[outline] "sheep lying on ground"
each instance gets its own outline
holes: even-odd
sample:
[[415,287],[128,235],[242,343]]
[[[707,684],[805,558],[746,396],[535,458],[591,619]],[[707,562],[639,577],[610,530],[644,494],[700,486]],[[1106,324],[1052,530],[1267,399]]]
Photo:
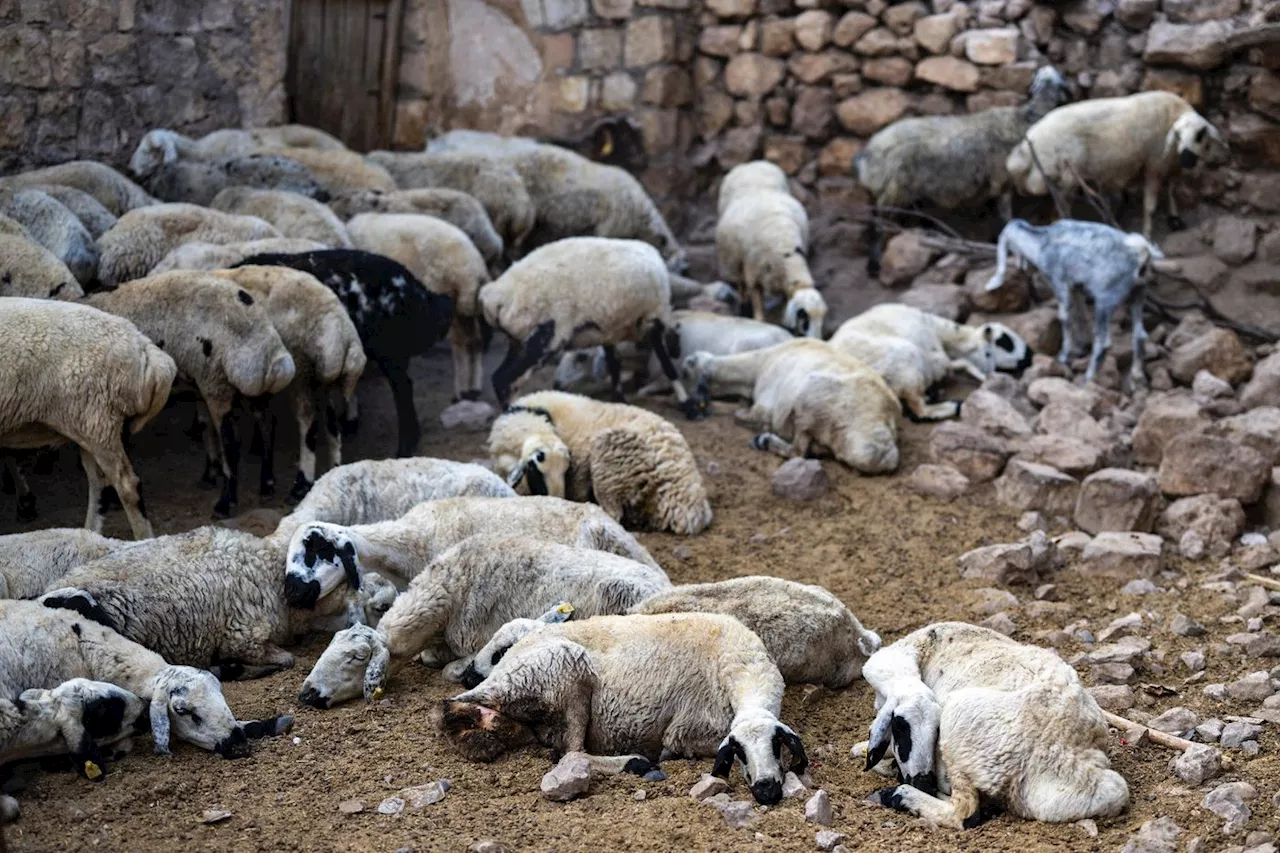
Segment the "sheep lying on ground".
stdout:
[[251,739],[278,735],[290,730],[292,717],[239,722],[228,708],[219,683],[211,673],[188,666],[169,665],[163,656],[111,629],[70,610],[47,608],[34,601],[0,601],[0,696],[15,696],[31,688],[53,688],[73,678],[86,678],[118,685],[148,703],[152,735],[157,753],[168,754],[172,736],[228,758],[248,756]]
[[133,281],[113,291],[97,293],[86,299],[89,305],[130,320],[152,340],[163,344],[184,380],[195,385],[210,417],[211,430],[205,430],[206,455],[205,482],[212,482],[219,467],[226,479],[214,512],[226,517],[238,501],[239,440],[229,414],[238,396],[252,400],[282,391],[295,377],[295,364],[262,304],[241,287],[212,273],[180,270]]
[[1075,670],[1052,651],[1018,643],[991,629],[945,621],[920,629],[874,654],[863,667],[863,675],[876,692],[877,715],[870,729],[867,769],[879,763],[891,746],[904,784],[881,790],[871,800],[920,816],[933,824],[956,829],[973,827],[989,815],[981,806],[997,803],[1020,817],[1051,822],[1066,822],[1117,815],[1126,807],[1129,792],[1124,777],[1110,769],[1106,753],[1108,729],[1098,704],[1080,682]]
[[953,371],[962,371],[981,381],[997,370],[1021,370],[1030,365],[1033,353],[1018,334],[1002,324],[990,323],[979,326],[965,326],[917,308],[896,303],[884,303],[868,310],[841,325],[829,342],[835,348],[870,365],[902,401],[904,412],[914,420],[927,421],[956,417],[960,410],[960,402],[929,403],[927,397],[930,389]]
[[451,669],[460,673],[469,662],[466,658],[481,648],[499,627],[514,618],[536,616],[561,601],[571,600],[581,616],[621,612],[645,598],[671,586],[663,571],[613,554],[552,543],[533,538],[489,535],[469,537],[440,555],[422,570],[384,615],[376,631],[359,625],[338,633],[303,683],[300,702],[321,709],[363,694],[366,699],[379,698],[393,672],[414,656],[427,651],[423,661],[438,666],[457,661]]
[[462,497],[425,501],[395,520],[353,526],[314,522],[302,525],[292,532],[286,565],[286,594],[294,607],[314,608],[320,598],[372,571],[404,586],[444,551],[468,537],[500,529],[506,535],[519,535],[616,554],[657,569],[658,565],[643,546],[597,506],[547,497]]
[[241,186],[224,188],[212,201],[210,207],[229,213],[258,217],[275,226],[284,237],[316,241],[330,248],[351,248],[351,242],[343,224],[329,208],[319,202],[296,193],[279,190],[260,190]]
[[151,342],[131,322],[79,304],[15,298],[6,300],[0,315],[0,437],[0,447],[31,448],[69,440],[79,445],[89,487],[86,528],[101,532],[103,491],[112,486],[122,502],[135,539],[152,536],[137,479],[121,441],[127,430],[135,433],[165,406],[177,369],[173,359]]
[[83,289],[66,265],[45,247],[27,237],[5,233],[0,235],[0,297],[26,297],[40,299],[74,300],[83,297]]
[[185,269],[209,271],[228,269],[244,262],[247,258],[263,254],[296,254],[324,250],[326,246],[313,240],[282,238],[268,238],[268,239],[222,244],[198,242],[184,244],[170,251],[164,259],[149,271],[148,275],[155,275],[177,269]]
[[63,205],[77,217],[95,240],[112,227],[117,220],[116,216],[91,195],[73,187],[50,184],[31,187],[48,195]]
[[167,129],[157,129],[147,132],[139,143],[130,160],[130,170],[142,179],[154,174],[161,166],[181,159],[218,160],[248,154],[258,148],[313,148],[319,150],[341,150],[346,148],[340,141],[319,129],[297,124],[276,127],[247,129],[223,129],[212,132],[197,140]]
[[784,682],[761,640],[735,618],[716,614],[682,613],[650,616],[603,616],[548,627],[514,644],[482,684],[443,703],[442,729],[461,753],[473,761],[491,761],[507,750],[537,741],[557,754],[580,751],[593,754],[592,764],[600,769],[647,773],[663,758],[716,756],[711,774],[728,778],[736,758],[742,765],[755,800],[770,806],[782,800],[781,748],[791,753],[791,770],[803,774],[808,762],[798,734],[779,721]]
[[[288,498],[295,502],[302,499],[316,479],[317,409],[324,411],[325,434],[331,466],[342,465],[342,439],[338,422],[339,408],[335,408],[329,397],[337,394],[344,403],[354,398],[356,387],[366,365],[366,356],[354,325],[335,294],[309,274],[279,266],[244,266],[214,273],[238,285],[261,300],[272,323],[295,363],[295,375],[287,390],[299,434],[298,472]],[[262,490],[265,495],[274,492],[273,454],[274,438],[264,436]]]
[[742,197],[754,195],[761,192],[774,192],[786,195],[790,193],[787,177],[785,172],[775,164],[766,160],[757,160],[738,165],[729,170],[722,180],[718,191],[717,204],[717,215],[722,216],[730,204]]
[[[335,293],[346,307],[364,346],[367,357],[377,364],[391,386],[398,422],[397,456],[411,456],[419,442],[421,430],[413,400],[413,387],[408,368],[411,357],[427,352],[445,335],[452,322],[453,302],[451,298],[432,293],[400,263],[377,254],[353,250],[330,250],[291,254],[266,253],[247,257],[242,264],[286,266],[311,274]],[[353,431],[358,413],[350,405],[346,416],[348,429]]]
[[323,202],[330,198],[330,192],[307,167],[290,158],[266,152],[236,156],[221,160],[182,159],[162,165],[146,179],[147,188],[160,200],[168,202],[182,202],[207,206],[221,192],[229,188],[241,187],[290,192]]
[[280,237],[280,232],[268,223],[255,217],[237,216],[190,204],[174,203],[155,205],[125,214],[98,242],[99,258],[99,277],[104,285],[111,286],[143,277],[176,247],[191,242],[228,243]]
[[348,194],[333,201],[330,206],[341,219],[348,220],[362,213],[385,213],[418,214],[433,216],[454,225],[465,233],[485,260],[491,275],[496,275],[500,270],[504,255],[503,239],[498,233],[481,203],[470,195],[456,190],[437,188],[433,189],[410,189],[387,193],[367,191]]
[[276,149],[264,148],[254,152],[285,157],[307,168],[332,198],[347,193],[368,190],[383,192],[395,191],[399,186],[386,168],[354,152],[344,149],[321,150],[312,148],[285,148]]
[[16,189],[49,184],[72,187],[86,193],[93,197],[113,215],[118,217],[136,208],[157,204],[157,200],[145,192],[141,187],[107,165],[95,161],[79,160],[33,170],[0,178],[0,189]]
[[368,214],[358,214],[347,225],[350,236],[356,248],[388,257],[404,265],[428,291],[453,300],[453,318],[449,336],[454,362],[455,399],[477,400],[481,394],[483,341],[478,319],[477,293],[489,280],[485,261],[463,231],[441,219],[417,214]]
[[704,394],[747,397],[753,404],[740,420],[766,428],[752,440],[753,447],[786,457],[829,455],[864,474],[887,473],[898,468],[897,422],[900,406],[892,391],[870,366],[819,340],[799,339],[748,353],[718,357],[699,352],[686,357],[683,364],[684,377]]
[[1019,218],[1006,224],[999,237],[997,271],[984,287],[988,292],[1003,286],[1008,252],[1012,250],[1048,278],[1057,300],[1063,340],[1058,360],[1065,363],[1072,354],[1071,316],[1073,296],[1078,288],[1086,291],[1094,305],[1095,318],[1092,350],[1085,376],[1086,383],[1093,381],[1103,355],[1110,345],[1111,319],[1115,310],[1129,298],[1132,327],[1132,364],[1129,372],[1134,383],[1143,382],[1143,343],[1148,338],[1142,321],[1146,287],[1140,279],[1152,258],[1164,258],[1163,253],[1142,235],[1126,233],[1099,223],[1062,219],[1046,227],[1034,227]]
[[578,501],[593,500],[625,527],[668,531],[683,535],[698,534],[712,522],[712,512],[696,462],[683,436],[671,423],[651,412],[631,406],[601,402],[575,395],[547,390],[520,398],[494,421],[487,449],[497,472],[515,488],[532,495],[548,495]]
[[1055,109],[1028,130],[1025,138],[1008,154],[1007,170],[1019,192],[1042,196],[1049,193],[1049,182],[1070,196],[1080,189],[1080,181],[1086,181],[1096,192],[1121,191],[1141,177],[1143,185],[1143,235],[1149,239],[1161,184],[1166,182],[1170,228],[1181,228],[1171,176],[1178,168],[1192,170],[1214,144],[1227,145],[1220,132],[1179,96],[1165,91],[1147,91],[1123,97],[1091,99]]
[[[1068,81],[1052,66],[1044,66],[1034,76],[1028,101],[1020,107],[996,107],[972,114],[910,118],[897,121],[874,135],[854,158],[853,165],[859,181],[872,195],[878,208],[907,208],[928,203],[949,210],[962,210],[998,197],[1002,220],[1008,220],[1012,214],[1006,158],[1031,127],[1053,109],[1069,99]],[[882,246],[880,231],[873,226],[868,271],[871,276],[878,276]]]
[[127,542],[108,538],[90,530],[79,528],[54,528],[23,533],[0,536],[0,599],[35,597],[44,591],[50,583],[80,564],[100,558],[127,546]]
[[[621,367],[612,350],[613,344],[648,340],[672,384],[682,409],[691,419],[702,413],[698,403],[684,391],[666,347],[664,332],[671,318],[669,274],[656,250],[641,241],[582,237],[561,240],[532,252],[480,291],[479,301],[486,323],[503,331],[509,339],[507,355],[492,377],[498,400],[505,405],[516,382],[537,365],[547,363],[565,350],[604,345],[616,398],[621,398]],[[600,279],[600,269],[609,269],[609,277]]]
[[97,273],[98,255],[93,236],[76,215],[51,196],[39,190],[28,189],[12,192],[0,192],[0,212],[23,225],[32,239],[47,249],[64,264],[81,284],[86,284],[94,279]]

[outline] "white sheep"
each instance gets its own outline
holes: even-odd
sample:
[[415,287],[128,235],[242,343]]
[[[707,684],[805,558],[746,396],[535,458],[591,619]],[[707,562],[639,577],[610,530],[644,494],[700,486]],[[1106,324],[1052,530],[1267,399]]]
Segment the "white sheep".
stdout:
[[1025,138],[1010,152],[1006,166],[1015,187],[1025,194],[1041,196],[1049,194],[1049,182],[1070,196],[1080,189],[1080,181],[1088,182],[1094,190],[1120,192],[1141,177],[1143,188],[1143,235],[1150,239],[1161,183],[1167,183],[1170,228],[1181,227],[1171,177],[1177,169],[1194,169],[1213,144],[1227,145],[1220,132],[1178,95],[1162,91],[1148,91],[1122,97],[1092,99],[1055,108],[1028,130]]
[[270,223],[286,238],[314,241],[330,248],[351,248],[352,244],[344,225],[326,205],[297,193],[237,186],[223,189],[211,200],[210,207],[228,213],[256,217]]
[[164,165],[146,179],[147,187],[160,201],[189,203],[207,206],[223,190],[233,187],[244,187],[292,192],[322,202],[329,200],[331,193],[311,171],[296,160],[271,152],[261,152],[214,160],[184,158]]
[[156,204],[157,200],[128,178],[105,164],[89,160],[79,160],[42,168],[0,178],[0,189],[15,189],[49,184],[72,187],[92,196],[113,215],[118,217],[134,209]]
[[116,225],[98,240],[99,258],[99,278],[104,285],[112,286],[144,276],[176,247],[191,242],[228,243],[280,237],[280,232],[268,223],[255,217],[238,216],[185,203],[155,204],[120,216]]
[[50,583],[80,564],[100,558],[127,546],[127,542],[106,537],[93,531],[82,528],[54,528],[0,536],[0,599],[35,597],[44,591]]
[[98,253],[93,237],[77,216],[50,195],[35,189],[23,189],[12,192],[0,192],[0,212],[24,225],[32,239],[46,248],[63,262],[81,284],[90,283],[97,275]]
[[330,149],[324,150],[312,148],[282,147],[282,148],[258,148],[255,153],[280,156],[296,162],[308,169],[332,197],[351,192],[370,190],[389,193],[398,189],[397,183],[387,169],[355,152],[345,149]]
[[790,190],[786,173],[774,163],[766,160],[758,160],[740,164],[731,168],[721,181],[717,198],[717,215],[722,216],[729,205],[741,197],[763,192],[789,194]]
[[681,535],[695,535],[710,525],[713,515],[696,461],[683,435],[669,421],[644,409],[548,390],[518,398],[492,425],[487,448],[496,472],[512,486],[528,494],[567,498],[576,501],[593,500],[626,527],[669,531]]
[[751,446],[786,457],[829,455],[865,475],[895,471],[899,461],[897,434],[899,403],[885,381],[869,365],[822,341],[805,338],[746,353],[719,357],[697,352],[685,358],[683,366],[684,377],[698,388],[698,393],[750,398],[752,405],[739,419],[765,429],[754,438]]
[[[503,331],[509,339],[507,355],[492,377],[499,401],[505,405],[517,381],[533,368],[558,356],[564,350],[604,345],[607,355],[614,344],[647,340],[654,349],[686,415],[694,419],[702,410],[681,385],[665,344],[664,333],[671,319],[669,273],[657,251],[642,241],[579,237],[561,240],[533,251],[481,290],[479,300],[485,322]],[[609,365],[614,392],[620,398],[620,366],[614,358]],[[604,279],[599,275],[602,269],[610,273]]]
[[536,616],[561,601],[571,600],[581,616],[622,612],[643,599],[670,586],[667,576],[659,569],[617,555],[517,536],[487,535],[469,537],[441,554],[420,572],[382,618],[376,631],[361,624],[337,633],[304,682],[299,699],[305,704],[323,709],[363,694],[366,699],[380,698],[392,673],[417,654],[427,663],[438,667],[454,662],[449,671],[461,672],[469,662],[468,656],[479,650],[499,627],[514,618]]
[[848,320],[838,328],[828,343],[847,354],[865,362],[878,372],[903,403],[904,413],[913,420],[924,421],[939,420],[957,416],[960,410],[960,402],[929,403],[927,399],[930,389],[954,371],[961,371],[981,381],[997,370],[1021,370],[1030,365],[1033,353],[1022,338],[1014,331],[999,323],[967,326],[910,306],[884,302]]
[[238,395],[251,400],[282,391],[295,377],[295,364],[262,304],[240,286],[211,273],[180,270],[129,282],[113,291],[96,293],[86,299],[88,305],[127,319],[172,356],[182,379],[195,385],[209,414],[212,430],[205,430],[206,455],[205,482],[213,482],[215,470],[221,469],[225,482],[214,512],[226,517],[238,501],[239,441],[229,415]]
[[588,752],[593,768],[649,774],[663,758],[716,756],[712,775],[728,778],[736,759],[741,762],[755,800],[769,806],[783,799],[782,748],[791,754],[790,770],[803,774],[808,761],[799,735],[779,720],[784,682],[762,641],[737,619],[717,614],[682,613],[647,616],[604,616],[550,626],[514,644],[483,683],[442,703],[441,729],[464,756],[474,761],[492,761],[506,750],[537,742],[555,753]]
[[111,485],[121,500],[135,538],[151,537],[152,527],[146,517],[138,481],[121,441],[126,430],[135,433],[165,406],[177,369],[173,359],[150,341],[128,320],[111,316],[86,305],[6,297],[0,316],[0,443],[0,447],[29,448],[70,440],[79,445],[89,487],[86,528],[100,533],[102,525],[102,492]]
[[284,238],[267,238],[267,239],[221,244],[202,242],[186,243],[175,248],[146,274],[150,276],[178,269],[211,271],[231,268],[251,257],[264,254],[290,254],[310,252],[326,249],[325,245],[312,240]]
[[303,125],[294,124],[276,127],[245,129],[223,129],[212,132],[197,140],[167,129],[154,129],[143,136],[130,159],[130,171],[141,178],[149,177],[162,166],[184,158],[218,160],[248,154],[258,148],[314,148],[318,150],[340,150],[346,148],[340,141],[321,130]]
[[7,233],[0,233],[0,297],[26,297],[40,299],[72,300],[81,298],[84,294],[81,285],[63,262],[45,247],[28,237]]
[[420,188],[384,193],[368,191],[347,194],[332,201],[329,205],[340,218],[348,220],[362,213],[402,213],[428,215],[447,221],[464,232],[484,258],[492,276],[500,272],[504,257],[504,243],[484,207],[477,199],[466,193],[451,189],[439,188]]
[[74,187],[52,184],[45,184],[31,187],[52,197],[73,213],[81,222],[95,240],[112,227],[119,218],[91,195]]
[[1021,644],[993,630],[946,621],[917,630],[873,655],[863,667],[863,676],[875,690],[877,711],[868,745],[867,769],[877,766],[891,746],[903,783],[872,795],[872,801],[914,814],[936,825],[955,829],[972,828],[988,816],[981,801],[996,801],[1018,816],[1052,823],[1116,816],[1126,807],[1129,791],[1123,776],[1110,769],[1106,753],[1108,726],[1096,701],[1082,685],[1075,670],[1052,651]]

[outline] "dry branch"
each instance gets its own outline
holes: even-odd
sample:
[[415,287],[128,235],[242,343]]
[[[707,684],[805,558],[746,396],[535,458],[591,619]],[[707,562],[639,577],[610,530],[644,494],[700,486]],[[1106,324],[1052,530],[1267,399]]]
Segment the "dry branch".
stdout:
[[1251,573],[1245,573],[1245,579],[1266,589],[1280,591],[1280,580],[1278,580]]
[[1195,744],[1191,741],[1155,730],[1107,711],[1103,710],[1103,716],[1109,724],[1127,732],[1129,742],[1135,746],[1144,738],[1158,745],[1180,751],[1184,751]]

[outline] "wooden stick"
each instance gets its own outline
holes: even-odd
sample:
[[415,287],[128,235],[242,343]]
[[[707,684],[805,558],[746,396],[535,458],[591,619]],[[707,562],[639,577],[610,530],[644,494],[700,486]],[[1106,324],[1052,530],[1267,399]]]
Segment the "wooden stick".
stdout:
[[1143,737],[1158,745],[1180,751],[1184,751],[1193,745],[1193,742],[1162,732],[1150,728],[1107,711],[1103,710],[1103,714],[1108,723],[1118,728],[1131,732],[1137,732],[1136,737],[1132,738],[1134,744]]
[[1245,573],[1245,579],[1262,587],[1271,590],[1280,591],[1280,580],[1278,580],[1251,573]]

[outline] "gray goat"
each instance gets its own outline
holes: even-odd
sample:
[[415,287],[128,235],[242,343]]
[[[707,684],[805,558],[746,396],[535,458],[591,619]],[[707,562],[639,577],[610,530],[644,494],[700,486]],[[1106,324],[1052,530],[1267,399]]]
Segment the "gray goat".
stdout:
[[1152,258],[1163,258],[1161,251],[1140,234],[1124,232],[1100,223],[1064,219],[1043,227],[1033,226],[1020,218],[1009,222],[1000,233],[997,247],[998,263],[996,272],[984,287],[988,291],[998,289],[1003,283],[1008,253],[1010,249],[1041,272],[1048,280],[1057,298],[1059,318],[1063,329],[1063,343],[1057,360],[1066,363],[1073,350],[1070,319],[1073,293],[1078,287],[1087,290],[1094,300],[1094,329],[1091,355],[1085,378],[1086,382],[1092,381],[1102,356],[1110,344],[1110,326],[1113,313],[1129,296],[1133,331],[1133,362],[1130,373],[1133,383],[1143,382],[1142,346],[1147,337],[1143,322],[1145,287],[1141,278]]

